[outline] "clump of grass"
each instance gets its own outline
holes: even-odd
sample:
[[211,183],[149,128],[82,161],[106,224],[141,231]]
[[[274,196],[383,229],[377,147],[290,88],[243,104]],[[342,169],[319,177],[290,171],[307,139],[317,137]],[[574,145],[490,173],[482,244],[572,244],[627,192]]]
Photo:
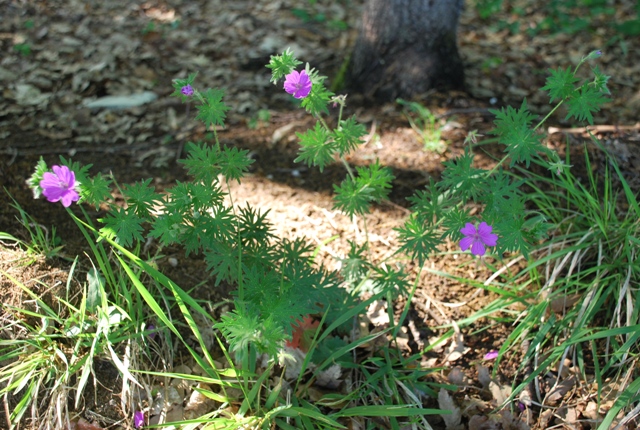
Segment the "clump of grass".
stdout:
[[[559,375],[566,366],[579,369],[582,383],[598,387],[595,396],[599,408],[617,392],[613,405],[598,424],[598,429],[608,429],[622,410],[628,413],[618,424],[629,421],[638,415],[638,409],[633,407],[640,399],[640,374],[635,370],[640,352],[640,311],[638,307],[640,279],[640,208],[637,195],[632,191],[612,156],[606,153],[599,141],[592,135],[592,142],[603,152],[605,160],[603,173],[599,177],[592,168],[592,160],[585,146],[586,181],[582,181],[569,169],[541,174],[522,169],[519,174],[526,179],[531,190],[528,194],[529,210],[543,219],[551,236],[531,253],[526,267],[511,276],[505,271],[495,271],[504,281],[498,282],[495,275],[484,283],[469,279],[459,280],[496,293],[499,297],[477,313],[457,323],[462,327],[485,317],[501,322],[511,322],[513,329],[500,350],[498,361],[509,356],[508,352],[524,354],[511,395],[504,405],[518,401],[528,406],[551,408],[539,382],[553,368]],[[568,145],[563,166],[571,167]],[[509,262],[505,268],[517,262],[519,258]],[[560,384],[563,380],[558,376],[555,383]],[[438,272],[442,276],[452,276]]]
[[423,144],[426,151],[441,153],[445,151],[447,147],[446,142],[442,140],[442,132],[444,125],[440,121],[428,108],[417,102],[411,102],[398,98],[397,102],[404,107],[404,113],[411,127],[419,137]]

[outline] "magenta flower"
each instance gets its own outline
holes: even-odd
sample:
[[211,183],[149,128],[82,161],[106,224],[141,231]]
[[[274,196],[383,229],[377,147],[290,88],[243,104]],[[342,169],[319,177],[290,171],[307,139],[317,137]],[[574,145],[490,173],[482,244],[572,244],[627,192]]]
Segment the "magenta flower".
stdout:
[[477,229],[472,223],[466,223],[465,227],[459,231],[465,236],[460,242],[461,249],[465,251],[471,246],[471,253],[478,256],[481,256],[485,254],[485,246],[495,246],[497,242],[498,236],[491,233],[492,227],[485,222],[481,222]]
[[294,70],[290,74],[286,75],[284,84],[284,88],[287,93],[292,94],[295,98],[300,99],[304,98],[308,96],[310,92],[312,87],[312,83],[308,75],[305,70],[298,72]]
[[140,411],[136,411],[134,414],[134,426],[136,429],[141,427],[144,425],[145,421],[145,416],[144,412]]
[[75,180],[75,174],[66,166],[59,166],[55,165],[52,166],[53,172],[45,172],[42,179],[39,184],[43,191],[43,194],[49,202],[56,202],[61,201],[64,207],[69,207],[71,203],[79,200],[79,195],[75,188],[77,184]]
[[485,361],[486,360],[492,360],[498,357],[499,354],[498,351],[494,350],[490,351],[484,356]]
[[181,88],[181,93],[186,96],[189,97],[193,95],[194,94],[194,90],[192,86],[188,84]]

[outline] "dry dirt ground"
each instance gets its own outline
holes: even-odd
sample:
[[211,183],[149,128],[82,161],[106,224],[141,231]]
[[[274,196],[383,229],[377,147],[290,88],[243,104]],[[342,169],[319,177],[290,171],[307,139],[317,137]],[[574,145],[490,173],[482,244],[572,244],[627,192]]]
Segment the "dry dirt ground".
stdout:
[[[212,138],[177,99],[170,98],[172,80],[198,71],[197,86],[224,88],[230,110],[226,127],[218,131],[222,144],[248,149],[255,162],[241,185],[233,188],[235,199],[268,210],[277,235],[304,238],[321,246],[320,259],[329,267],[338,267],[336,258],[346,255],[349,240],[363,241],[362,228],[331,208],[332,186],[346,175],[339,165],[329,166],[323,173],[294,163],[297,145],[295,132],[307,129],[313,120],[295,106],[281,88],[269,83],[268,57],[290,47],[299,58],[333,79],[353,44],[363,1],[309,1],[297,0],[246,1],[200,0],[147,1],[3,0],[0,27],[0,83],[0,184],[35,220],[48,228],[55,226],[64,246],[63,255],[73,257],[86,251],[85,241],[61,206],[34,199],[24,183],[41,155],[51,166],[62,156],[93,166],[91,172],[113,173],[121,185],[150,177],[159,191],[186,177],[177,160],[185,142]],[[635,16],[633,1],[616,2],[616,15],[593,19],[592,28],[575,34],[525,33],[543,20],[546,9],[535,1],[516,17],[516,2],[487,20],[481,20],[472,4],[466,6],[459,29],[459,46],[466,67],[466,92],[426,94],[418,100],[441,118],[446,149],[442,154],[426,151],[397,104],[372,105],[359,102],[356,94],[349,97],[348,114],[355,113],[370,131],[366,144],[347,159],[355,166],[378,160],[392,168],[396,178],[390,202],[376,207],[367,218],[374,259],[380,261],[397,247],[396,228],[408,213],[406,198],[442,171],[442,162],[461,153],[466,133],[475,129],[485,135],[492,125],[486,108],[520,104],[524,96],[537,114],[549,112],[548,99],[541,91],[548,67],[570,67],[595,48],[605,51],[597,65],[611,77],[612,101],[598,114],[599,134],[617,156],[630,182],[638,188],[640,145],[637,110],[640,106],[640,44],[637,37],[618,40],[607,22]],[[467,317],[494,299],[491,294],[429,273],[422,278],[409,317],[413,340],[420,343],[439,331],[434,327]],[[511,329],[498,321],[482,320],[461,332],[465,352],[455,362],[434,356],[432,364],[446,367],[440,378],[458,381],[449,371],[461,369],[466,387],[457,399],[478,398],[480,410],[491,411],[492,395],[478,393],[477,365],[488,351],[499,348]],[[17,265],[18,251],[2,245],[0,268],[32,286],[65,283],[68,266],[64,259],[41,260],[30,266]],[[196,257],[186,259],[180,249],[169,249],[159,267],[186,289],[207,280],[203,262]],[[457,245],[447,242],[428,267],[483,281],[492,275],[455,252]],[[118,419],[117,408],[106,410],[117,396],[117,384],[102,391],[104,398],[94,403],[90,394],[80,415],[102,427],[110,423],[99,415]],[[146,105],[123,109],[90,109],[86,103],[106,95],[130,95],[147,91],[157,97]],[[0,231],[27,238],[4,191],[0,208]],[[497,380],[509,384],[520,361],[517,352],[500,364]],[[0,279],[2,302],[19,304],[25,298],[8,279]],[[550,135],[550,141],[561,142],[567,136],[579,151],[585,135],[573,131]],[[224,298],[224,292],[214,290],[210,282],[198,288],[198,296],[215,302]],[[540,428],[537,411],[525,410],[516,418],[532,428]],[[478,167],[490,166],[499,148],[477,154]],[[323,19],[302,20],[295,8],[325,15]],[[548,125],[571,128],[560,113]],[[499,24],[519,21],[521,31],[513,33]],[[269,110],[269,121],[255,121],[260,110]],[[555,418],[557,426],[568,420],[566,413]],[[505,420],[494,428],[508,428]]]

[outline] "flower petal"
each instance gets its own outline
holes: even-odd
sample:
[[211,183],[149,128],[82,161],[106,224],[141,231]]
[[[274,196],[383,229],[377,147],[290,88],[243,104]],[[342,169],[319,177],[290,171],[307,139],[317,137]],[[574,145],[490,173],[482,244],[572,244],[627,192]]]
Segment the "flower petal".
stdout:
[[286,92],[290,94],[294,94],[298,89],[298,84],[300,80],[300,73],[294,70],[292,72],[285,76],[284,88]]
[[55,187],[51,187],[43,188],[43,194],[47,199],[50,202],[56,202],[60,200],[63,196],[66,191],[64,188],[53,186]]
[[465,251],[471,246],[474,241],[474,238],[472,237],[464,237],[460,242],[460,246],[463,251]]
[[480,240],[476,240],[472,243],[471,250],[472,254],[479,256],[481,256],[485,254],[485,245]]
[[477,231],[480,236],[487,235],[491,233],[493,227],[489,225],[485,222],[484,221],[479,224]]
[[495,234],[487,234],[489,235],[480,236],[485,245],[490,246],[496,246],[497,241],[499,237]]
[[52,168],[54,174],[60,178],[63,178],[64,176],[64,169],[69,169],[64,166],[53,165]]
[[72,204],[71,203],[79,200],[79,194],[74,190],[66,190],[62,196],[61,200],[64,207],[68,207]]
[[491,360],[497,358],[499,354],[498,351],[494,350],[490,351],[484,356],[485,361],[486,360]]
[[43,178],[40,182],[40,187],[44,189],[44,188],[51,187],[56,187],[60,186],[60,179],[54,174],[50,172],[46,172],[43,174]]
[[470,223],[466,223],[465,225],[466,226],[461,229],[460,230],[461,233],[466,236],[472,236],[476,234],[476,229],[474,225]]

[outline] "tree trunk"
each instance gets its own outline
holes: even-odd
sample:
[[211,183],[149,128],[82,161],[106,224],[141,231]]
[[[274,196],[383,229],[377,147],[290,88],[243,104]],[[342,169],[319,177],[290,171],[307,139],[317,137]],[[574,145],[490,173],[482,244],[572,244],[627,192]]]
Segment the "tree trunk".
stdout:
[[459,15],[463,5],[463,0],[369,0],[365,7],[360,32],[352,56],[347,81],[348,87],[363,94],[367,97],[383,101],[392,101],[399,97],[410,98],[423,93],[433,88],[442,89],[462,89],[464,81],[463,66],[456,46],[456,31]]

